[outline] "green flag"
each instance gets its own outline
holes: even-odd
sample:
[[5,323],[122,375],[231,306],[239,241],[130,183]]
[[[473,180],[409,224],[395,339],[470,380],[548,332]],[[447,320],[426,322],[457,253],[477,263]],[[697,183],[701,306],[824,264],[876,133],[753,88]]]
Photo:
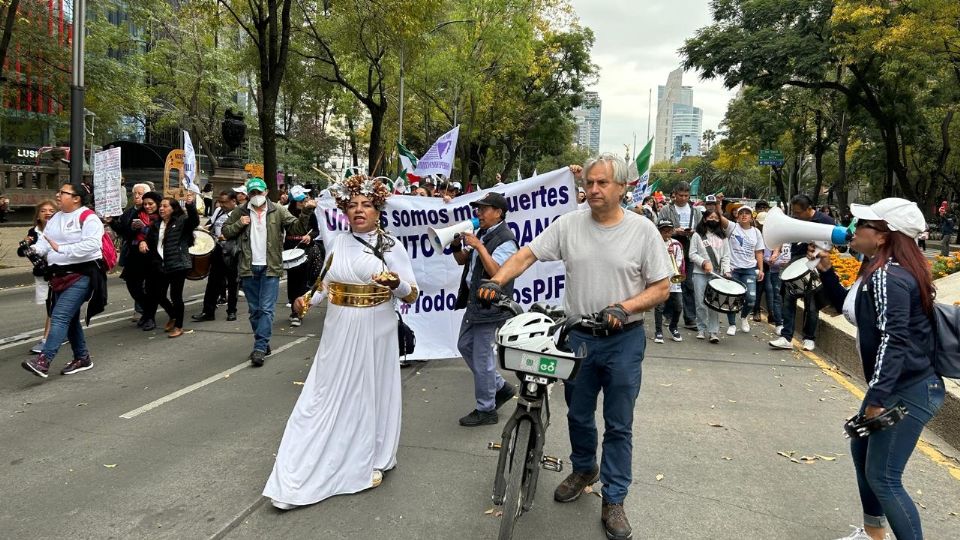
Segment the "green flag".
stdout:
[[646,182],[649,178],[650,162],[651,162],[653,138],[652,137],[637,156],[635,162],[637,169],[638,179],[632,184],[635,185],[640,182]]
[[657,180],[652,184],[648,190],[652,193],[657,192],[662,180]]
[[701,176],[697,176],[691,181],[690,185],[691,187],[690,192],[692,196],[697,196],[699,191],[701,180]]

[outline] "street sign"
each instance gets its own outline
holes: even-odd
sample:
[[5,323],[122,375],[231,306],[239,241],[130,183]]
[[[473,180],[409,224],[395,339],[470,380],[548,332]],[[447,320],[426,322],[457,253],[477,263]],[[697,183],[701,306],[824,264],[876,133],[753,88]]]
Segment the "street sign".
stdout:
[[760,149],[758,163],[761,166],[768,166],[781,167],[784,163],[784,158],[782,152],[777,150]]

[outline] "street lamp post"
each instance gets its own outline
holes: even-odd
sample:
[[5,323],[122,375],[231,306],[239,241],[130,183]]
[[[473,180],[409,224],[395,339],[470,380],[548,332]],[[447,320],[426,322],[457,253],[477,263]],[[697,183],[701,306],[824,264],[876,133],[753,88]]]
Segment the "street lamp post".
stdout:
[[84,138],[85,121],[84,116],[84,51],[85,29],[85,12],[86,0],[73,0],[73,33],[72,56],[71,91],[70,148],[70,182],[75,185],[79,185],[82,181],[83,170]]

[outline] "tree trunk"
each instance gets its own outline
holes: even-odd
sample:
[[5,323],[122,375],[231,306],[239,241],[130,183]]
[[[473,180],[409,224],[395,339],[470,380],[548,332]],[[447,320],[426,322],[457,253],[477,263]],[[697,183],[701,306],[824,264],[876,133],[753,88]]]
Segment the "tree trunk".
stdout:
[[17,19],[17,11],[20,0],[11,0],[6,9],[0,12],[2,24],[2,36],[0,36],[0,97],[2,97],[2,90],[5,85],[6,77],[3,72],[3,68],[11,40],[15,23]]
[[819,198],[823,183],[823,156],[826,150],[826,144],[824,140],[823,127],[823,116],[822,111],[818,110],[815,113],[816,134],[815,139],[814,150],[816,182],[812,195],[812,199],[815,205],[819,205]]
[[774,174],[774,185],[780,199],[783,203],[785,208],[789,211],[789,198],[787,195],[783,180],[783,167],[772,167]]
[[276,150],[277,142],[275,126],[276,112],[276,98],[263,95],[258,112],[258,121],[261,134],[264,171],[264,180],[274,201],[280,196],[277,187],[277,159]]
[[368,151],[368,163],[370,176],[378,176],[380,170],[385,170],[383,151],[382,135],[383,123],[386,110],[386,105],[377,107],[371,106],[368,107],[371,117],[371,124],[370,141]]
[[838,134],[838,174],[834,189],[836,194],[841,216],[849,211],[849,204],[848,199],[849,191],[847,183],[847,164],[846,153],[849,145],[850,125],[846,113],[842,115],[840,128]]
[[347,116],[348,138],[350,148],[351,164],[353,167],[357,167],[359,163],[359,156],[358,143],[355,126],[352,116]]

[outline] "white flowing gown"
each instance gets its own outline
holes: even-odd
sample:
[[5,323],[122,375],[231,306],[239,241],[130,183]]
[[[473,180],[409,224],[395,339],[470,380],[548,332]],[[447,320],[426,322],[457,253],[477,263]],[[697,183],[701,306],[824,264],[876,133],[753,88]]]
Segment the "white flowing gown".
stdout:
[[[401,394],[397,321],[393,301],[371,307],[351,307],[328,304],[320,344],[298,400],[286,425],[273,470],[262,493],[277,502],[298,506],[316,503],[334,495],[355,493],[371,487],[374,470],[389,470],[395,466],[401,426]],[[349,233],[337,236],[327,250],[334,258],[324,281],[357,284],[373,284],[371,276],[383,270],[383,263]],[[402,281],[417,286],[410,261],[401,241],[385,254],[387,269],[397,273]],[[359,235],[375,246],[376,235]]]

